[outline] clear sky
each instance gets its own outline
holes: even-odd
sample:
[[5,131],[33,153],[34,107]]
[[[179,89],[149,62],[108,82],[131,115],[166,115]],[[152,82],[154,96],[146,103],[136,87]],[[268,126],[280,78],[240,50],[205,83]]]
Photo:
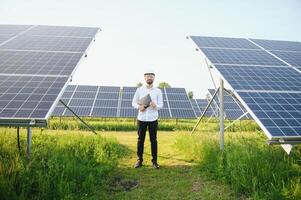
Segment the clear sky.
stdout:
[[187,91],[194,91],[195,97],[204,98],[208,88],[213,87],[207,68],[201,62],[200,54],[194,50],[195,46],[192,41],[184,38],[188,35],[197,35],[273,39],[301,41],[301,0],[173,0],[130,0],[126,1],[118,0],[87,0],[83,1],[69,0],[0,0],[0,24],[35,24],[58,25],[95,26],[100,27],[103,31],[98,34],[96,41],[88,53],[88,57],[80,65],[73,80],[73,84],[107,85],[122,86],[135,86],[138,82],[143,81],[143,72],[148,69],[153,69],[156,73],[156,83],[166,81],[174,87],[185,87]]

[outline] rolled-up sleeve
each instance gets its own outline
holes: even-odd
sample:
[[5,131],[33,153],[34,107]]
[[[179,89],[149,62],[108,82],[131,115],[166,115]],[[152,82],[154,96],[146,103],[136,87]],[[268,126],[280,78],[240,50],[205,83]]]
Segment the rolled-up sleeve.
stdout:
[[163,108],[163,97],[162,92],[159,88],[158,93],[157,108],[158,110]]
[[139,94],[138,89],[137,89],[133,98],[132,102],[132,106],[136,109],[138,109],[139,105],[138,103],[139,99]]

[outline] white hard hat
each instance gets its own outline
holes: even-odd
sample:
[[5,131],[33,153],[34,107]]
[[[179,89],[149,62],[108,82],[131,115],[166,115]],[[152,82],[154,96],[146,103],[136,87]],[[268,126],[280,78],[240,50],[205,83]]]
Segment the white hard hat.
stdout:
[[151,69],[148,69],[144,71],[144,75],[154,75],[155,77],[155,71]]

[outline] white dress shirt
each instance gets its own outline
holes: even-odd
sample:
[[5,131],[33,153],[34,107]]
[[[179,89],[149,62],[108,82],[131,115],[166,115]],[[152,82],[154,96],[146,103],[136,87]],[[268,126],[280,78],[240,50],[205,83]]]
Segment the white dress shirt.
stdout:
[[162,91],[158,88],[154,87],[148,88],[145,86],[144,86],[137,88],[134,97],[132,101],[132,106],[137,109],[138,109],[139,105],[138,103],[139,99],[143,98],[144,97],[149,93],[152,100],[156,105],[156,108],[149,107],[144,111],[143,112],[139,111],[137,119],[140,121],[153,121],[157,120],[159,115],[158,112],[159,109],[163,108],[163,102]]

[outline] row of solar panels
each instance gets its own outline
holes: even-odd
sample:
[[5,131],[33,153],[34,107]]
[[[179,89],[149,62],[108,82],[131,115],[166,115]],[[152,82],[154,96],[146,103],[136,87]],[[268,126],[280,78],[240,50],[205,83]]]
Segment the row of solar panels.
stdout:
[[[76,85],[69,85],[62,97],[62,101],[72,109],[77,115],[82,116],[105,117],[137,117],[137,110],[132,107],[132,100],[137,87],[128,87],[98,86]],[[207,99],[188,99],[187,94],[184,88],[166,88],[162,89],[163,95],[164,108],[158,111],[160,118],[195,118],[201,116],[208,103]],[[237,102],[234,98],[226,94],[225,97],[225,117],[228,119],[236,119],[243,115],[245,111]],[[72,113],[60,103],[59,103],[52,115],[55,116],[72,116]],[[205,116],[209,117],[218,115],[218,100],[217,97],[214,103],[205,114]],[[209,92],[214,92],[214,90],[209,90]]]
[[[137,87],[123,87],[97,86],[75,85],[69,85],[62,97],[61,100],[67,104],[74,112],[80,116],[109,117],[136,117],[138,113],[137,110],[132,107],[132,101]],[[162,88],[164,108],[159,110],[159,116],[162,118],[197,118],[192,107],[186,92],[185,88]],[[61,104],[59,104],[53,113],[54,116],[70,116],[73,114]]]
[[18,123],[22,123],[34,125],[39,120],[44,126],[47,120],[64,90],[81,59],[85,55],[87,50],[100,28],[78,27],[46,26],[32,25],[0,25],[0,125],[18,125]]
[[206,37],[191,36],[192,40],[196,43],[198,47],[221,76],[231,86],[239,100],[265,132],[269,139],[274,140],[293,140],[301,138],[301,42],[250,39],[236,38],[228,38]]

